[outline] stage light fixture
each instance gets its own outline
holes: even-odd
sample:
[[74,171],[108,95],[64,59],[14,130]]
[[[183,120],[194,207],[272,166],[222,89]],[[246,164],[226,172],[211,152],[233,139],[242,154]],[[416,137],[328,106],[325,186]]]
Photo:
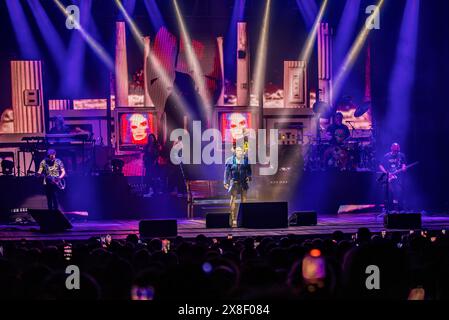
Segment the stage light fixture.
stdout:
[[3,160],[1,163],[2,173],[3,175],[10,176],[13,174],[14,168],[14,162],[10,160]]
[[120,159],[115,158],[111,160],[112,174],[114,175],[123,176],[123,173],[124,161]]

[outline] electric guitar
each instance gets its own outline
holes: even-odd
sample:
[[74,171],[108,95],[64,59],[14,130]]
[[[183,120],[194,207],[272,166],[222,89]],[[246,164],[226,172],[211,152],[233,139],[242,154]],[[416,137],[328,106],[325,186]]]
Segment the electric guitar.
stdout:
[[404,172],[410,168],[415,166],[420,163],[419,162],[415,162],[407,166],[403,169],[402,168],[394,171],[388,174],[388,181],[389,183],[393,181],[394,180],[398,179],[397,173],[398,174]]
[[48,176],[46,177],[45,178],[46,182],[54,185],[60,189],[60,190],[64,190],[66,186],[66,184],[65,180],[58,177]]
[[62,178],[50,176],[46,176],[43,174],[36,174],[36,177],[41,178],[39,177],[44,177],[46,183],[55,185],[55,186],[59,188],[57,189],[64,190],[66,186],[66,181]]

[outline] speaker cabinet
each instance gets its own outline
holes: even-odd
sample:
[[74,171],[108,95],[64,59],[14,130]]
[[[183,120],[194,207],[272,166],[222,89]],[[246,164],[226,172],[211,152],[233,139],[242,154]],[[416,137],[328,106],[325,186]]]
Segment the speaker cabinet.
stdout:
[[422,225],[421,214],[419,213],[397,213],[395,214],[388,214],[384,216],[384,226],[389,229],[420,229]]
[[166,237],[166,238],[173,237],[177,237],[177,220],[171,219],[173,220],[143,220],[139,222],[139,231],[141,239],[148,239]]
[[207,213],[206,216],[206,228],[228,228],[230,227],[229,218],[230,214],[228,213]]
[[72,225],[63,213],[59,210],[37,209],[28,209],[28,212],[37,223],[40,227],[40,231],[45,232],[59,232],[67,230],[72,228]]
[[254,202],[252,203],[240,203],[238,214],[238,227],[259,229],[282,228],[288,228],[288,202]]
[[308,226],[317,225],[317,213],[314,211],[301,211],[299,212],[294,212],[289,218],[289,225],[292,226]]

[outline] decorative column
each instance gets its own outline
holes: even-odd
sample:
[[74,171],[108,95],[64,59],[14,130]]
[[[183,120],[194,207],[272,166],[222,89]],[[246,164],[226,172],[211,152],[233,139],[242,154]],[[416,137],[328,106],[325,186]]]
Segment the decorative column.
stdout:
[[250,102],[250,85],[249,81],[250,67],[250,59],[249,42],[247,38],[247,26],[246,22],[238,22],[237,27],[237,81],[237,106],[249,106]]
[[44,112],[43,93],[42,70],[42,61],[11,61],[12,102],[14,117],[14,133],[44,133]]
[[319,27],[317,35],[318,39],[318,85],[319,89],[318,96],[318,100],[328,103],[330,106],[333,103],[332,88],[332,29],[328,23],[321,23]]
[[225,87],[224,68],[224,63],[223,44],[223,37],[217,37],[217,43],[219,56],[221,75],[221,87],[219,99],[218,98],[217,105],[219,106],[223,106],[224,104],[224,91]]
[[283,85],[284,89],[284,107],[303,108],[307,108],[307,76],[306,61],[284,61],[284,81]]
[[128,96],[128,91],[129,87],[128,82],[128,69],[127,62],[126,39],[126,29],[125,22],[116,22],[116,36],[115,59],[115,107],[125,107],[129,105]]
[[148,82],[149,80],[149,76],[147,71],[149,67],[150,59],[150,38],[151,37],[148,36],[144,37],[144,105],[145,107],[152,106],[152,103],[148,88],[149,88]]

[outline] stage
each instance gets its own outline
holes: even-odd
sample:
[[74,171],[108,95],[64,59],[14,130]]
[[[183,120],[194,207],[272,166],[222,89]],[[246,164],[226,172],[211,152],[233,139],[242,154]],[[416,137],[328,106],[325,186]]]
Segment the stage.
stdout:
[[[318,224],[314,226],[298,226],[281,229],[256,229],[234,228],[214,229],[206,228],[205,219],[178,219],[178,235],[188,239],[192,239],[201,234],[213,238],[220,238],[227,237],[230,233],[234,237],[243,237],[266,236],[279,237],[288,235],[325,237],[338,229],[348,235],[355,233],[361,227],[368,227],[372,233],[377,233],[383,230],[408,232],[408,230],[385,229],[382,217],[377,213],[364,213],[362,214],[344,214],[318,217]],[[73,222],[73,229],[58,233],[40,233],[38,225],[29,225],[25,226],[0,224],[0,241],[20,240],[24,239],[29,241],[50,240],[59,241],[64,240],[71,241],[84,240],[109,234],[115,239],[125,239],[128,234],[139,234],[138,225],[140,220],[94,220],[85,222]],[[439,230],[449,228],[449,214],[431,214],[422,216],[422,229],[429,230]]]

